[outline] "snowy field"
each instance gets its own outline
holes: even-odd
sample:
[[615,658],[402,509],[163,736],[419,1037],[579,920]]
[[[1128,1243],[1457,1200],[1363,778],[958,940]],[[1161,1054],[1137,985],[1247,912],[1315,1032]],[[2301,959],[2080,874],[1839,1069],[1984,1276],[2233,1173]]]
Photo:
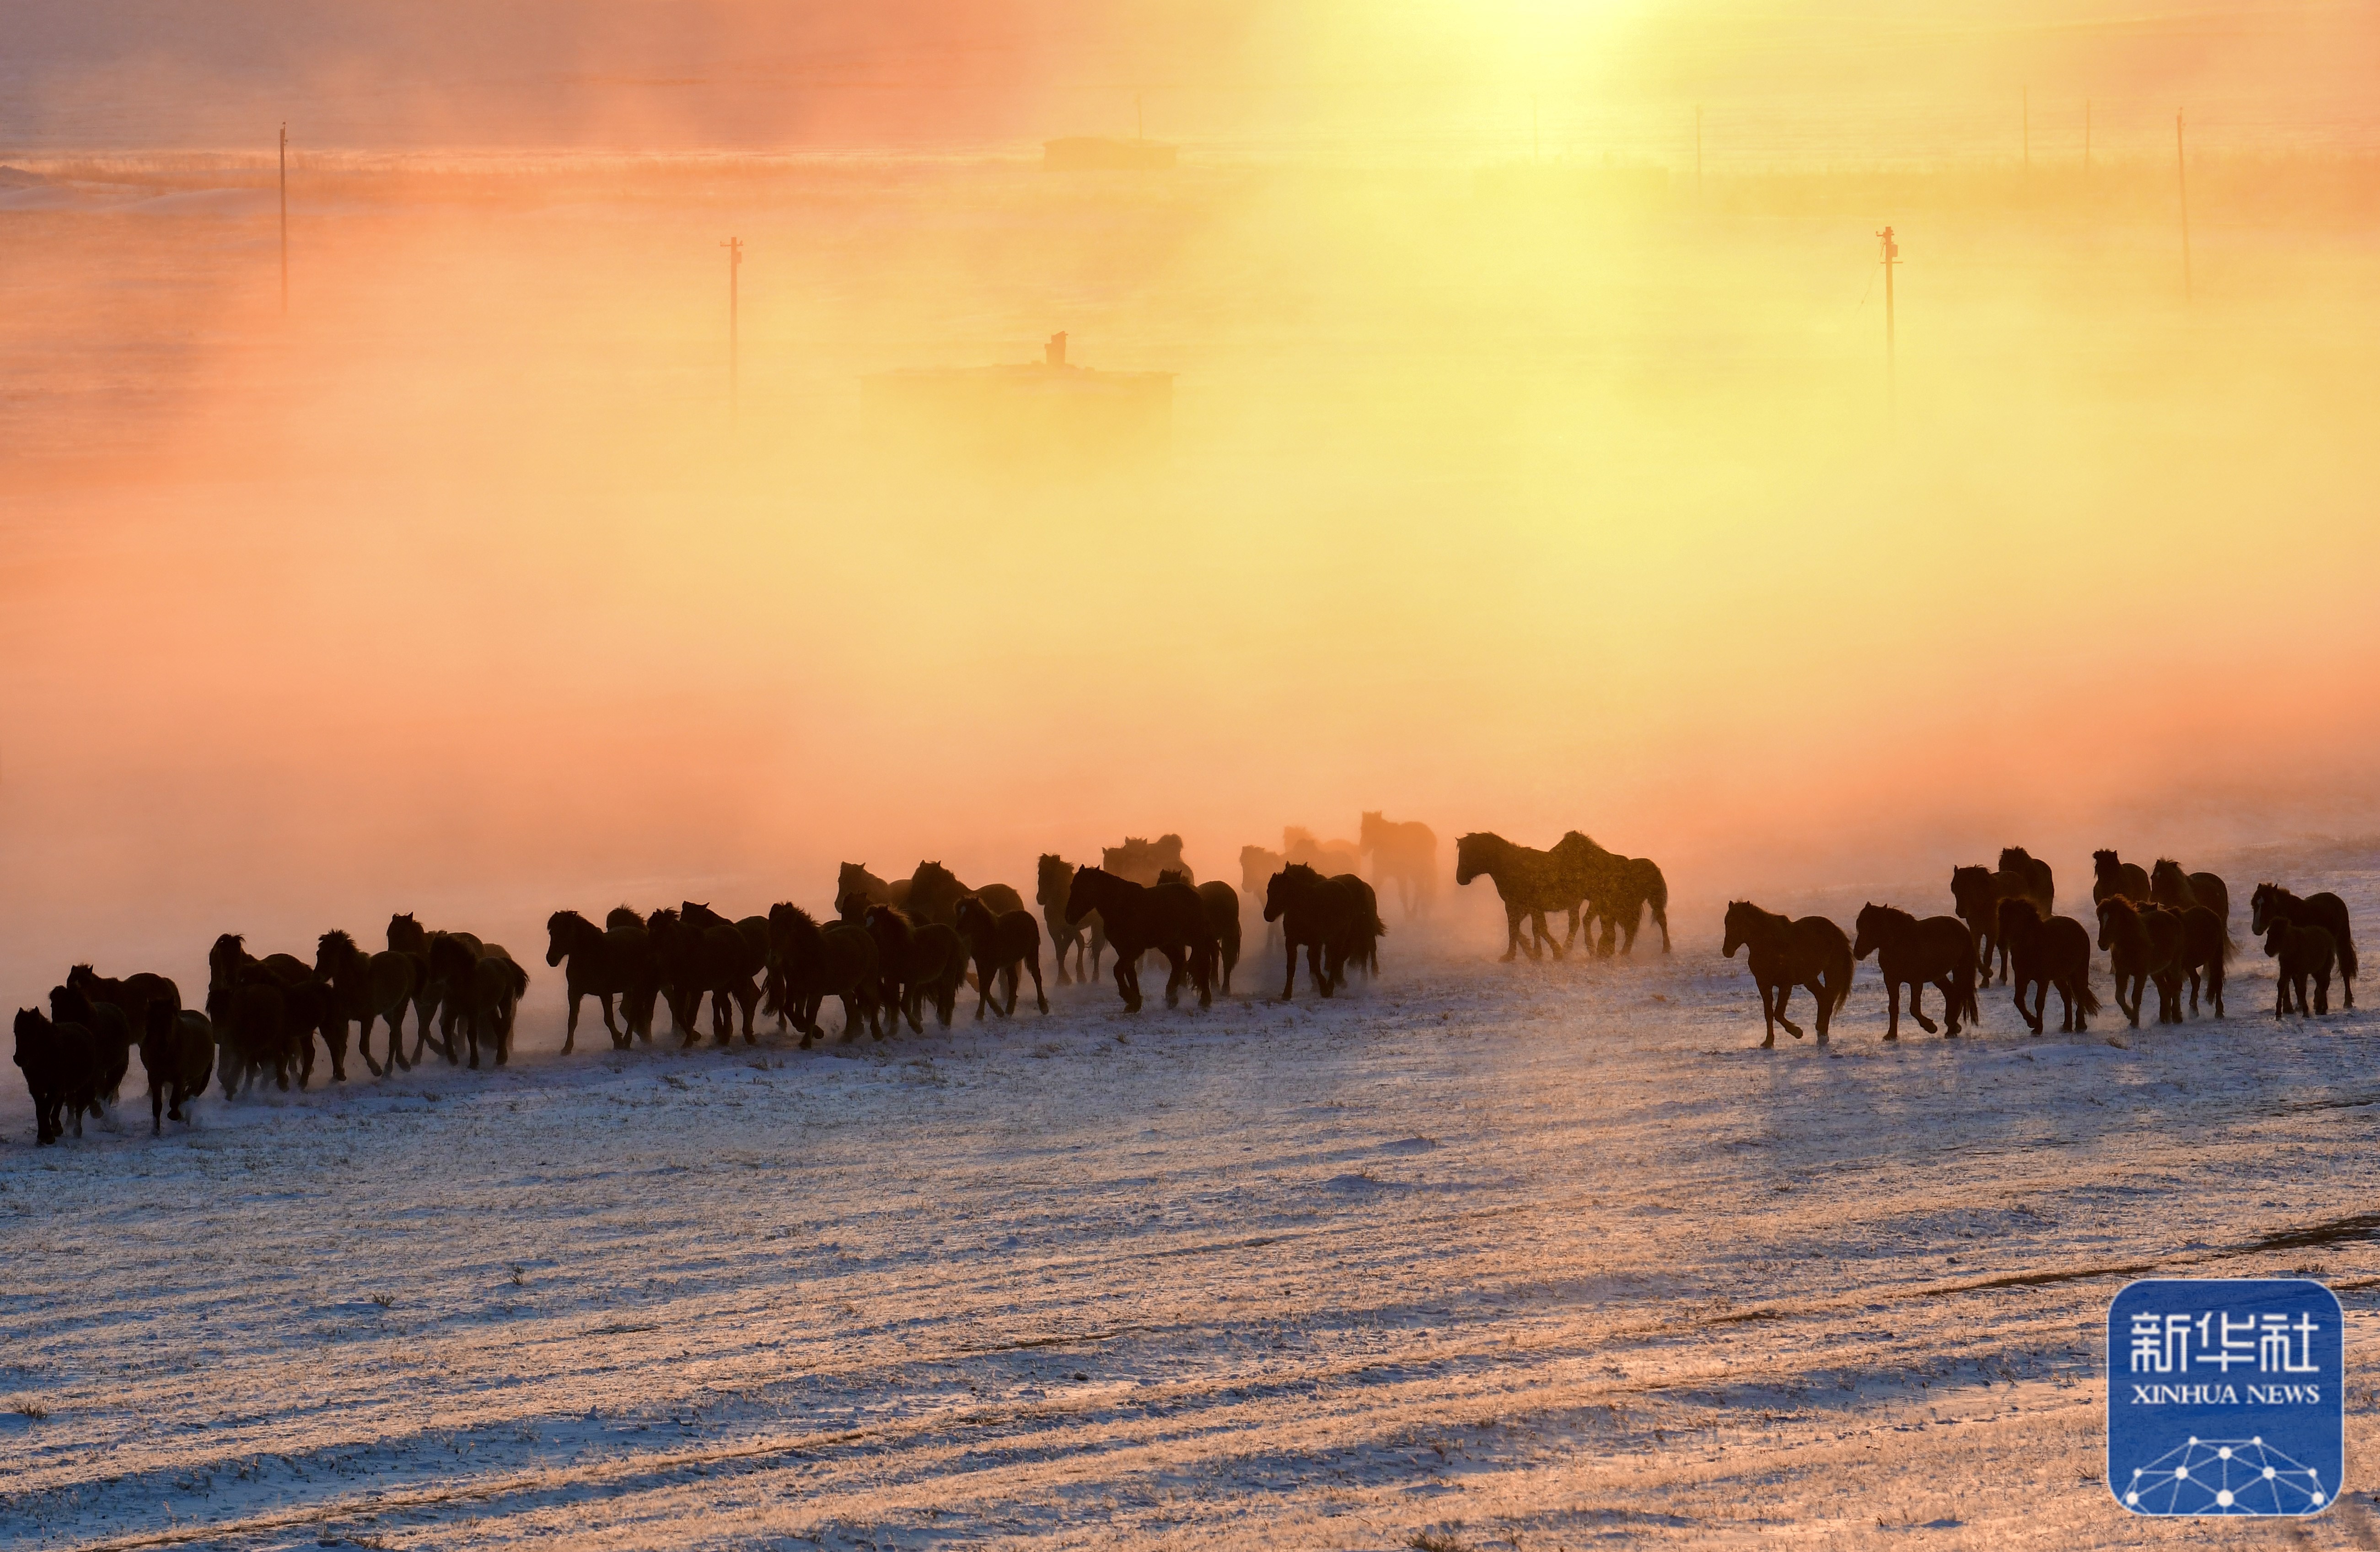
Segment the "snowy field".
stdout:
[[[782,1036],[751,1047],[560,1056],[548,1002],[506,1071],[433,1069],[201,1108],[198,1126],[153,1142],[129,1118],[37,1151],[20,1084],[0,1106],[0,1545],[927,1548],[963,1545],[1548,1548],[1612,1545],[2040,1546],[2238,1544],[2241,1527],[2126,1521],[2102,1486],[2100,1333],[2107,1299],[2134,1275],[2313,1273],[2350,1307],[2350,1483],[2373,1457],[2379,1025],[2366,1010],[2276,1028],[2266,961],[2244,958],[2228,1023],[2030,1038],[1995,990],[1980,1039],[1881,1041],[1880,996],[1867,970],[1832,1043],[1761,1050],[1755,997],[1697,922],[1682,919],[1678,954],[1645,964],[1501,965],[1390,937],[1383,980],[1340,1001],[1279,1006],[1269,959],[1212,1010],[1122,1015],[1109,988],[1065,988],[1053,1014],[804,1053]],[[2297,1534],[2305,1546],[2376,1544],[2359,1492]],[[2320,878],[2370,912],[2373,874]]]

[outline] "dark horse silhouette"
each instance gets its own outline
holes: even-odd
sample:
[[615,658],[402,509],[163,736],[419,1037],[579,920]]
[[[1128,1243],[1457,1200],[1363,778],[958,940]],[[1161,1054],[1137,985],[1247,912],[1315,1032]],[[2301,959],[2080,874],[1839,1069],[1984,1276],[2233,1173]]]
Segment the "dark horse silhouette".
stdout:
[[1662,952],[1671,951],[1666,916],[1667,885],[1658,866],[1648,859],[1629,858],[1607,849],[1578,830],[1568,831],[1549,853],[1568,869],[1583,898],[1570,911],[1570,930],[1563,942],[1566,949],[1576,936],[1582,910],[1586,910],[1601,930],[1595,945],[1598,957],[1609,958],[1615,952],[1615,934],[1625,934],[1616,951],[1629,957],[1648,907],[1662,935]]
[[844,1039],[851,1042],[863,1025],[880,1041],[885,1034],[878,1020],[881,1008],[880,958],[874,938],[863,928],[834,921],[822,925],[806,911],[787,901],[772,906],[768,917],[772,956],[783,968],[785,1008],[801,1035],[804,1049],[824,1034],[817,1020],[825,996],[838,996],[844,1008]]
[[[1219,953],[1219,963],[1208,967],[1209,979],[1227,996],[1231,990],[1231,980],[1240,958],[1242,947],[1241,898],[1238,891],[1220,880],[1210,880],[1194,886],[1205,907]],[[1188,884],[1188,878],[1170,868],[1160,872],[1159,882]]]
[[[1078,923],[1067,920],[1064,907],[1075,868],[1058,854],[1040,854],[1037,863],[1037,898],[1055,955],[1058,982],[1062,986],[1078,979],[1087,984],[1098,976],[1100,960],[1107,947],[1104,930],[1096,911]],[[1075,972],[1070,975],[1067,962],[1070,951],[1075,959]]]
[[216,1050],[211,1024],[202,1013],[182,1010],[160,997],[147,1003],[140,1049],[148,1078],[152,1116],[152,1136],[162,1135],[162,1118],[187,1119],[183,1107],[203,1095],[213,1072]]
[[2095,877],[2093,895],[2095,907],[2114,897],[2120,897],[2140,904],[2152,902],[2153,895],[2147,873],[2136,864],[2122,862],[2115,849],[2100,849],[2093,853]]
[[1417,822],[1390,822],[1381,811],[1364,811],[1359,826],[1359,846],[1371,858],[1375,879],[1380,884],[1394,884],[1405,919],[1427,914],[1435,901],[1437,887],[1437,836],[1427,825]]
[[1851,943],[1838,924],[1824,917],[1791,918],[1765,910],[1747,901],[1735,901],[1726,909],[1723,956],[1731,959],[1740,946],[1748,949],[1747,963],[1762,999],[1766,1034],[1762,1049],[1773,1048],[1776,1030],[1780,1025],[1798,1041],[1803,1032],[1785,1016],[1794,987],[1807,987],[1816,1001],[1816,1039],[1827,1043],[1831,1019],[1846,1002],[1853,981],[1854,964]]
[[2179,1006],[2184,935],[2180,917],[2151,903],[2136,904],[2130,897],[2113,893],[2099,904],[2098,947],[2108,953],[2118,1005],[2133,1029],[2138,1027],[2146,986],[2153,982],[2160,996],[2159,1024],[2182,1021]]
[[[634,1019],[643,984],[653,975],[650,935],[640,921],[633,927],[600,928],[576,910],[556,910],[549,919],[548,965],[565,967],[567,1004],[565,1055],[572,1054],[583,998],[594,996],[614,1049],[626,1049],[638,1033]],[[624,1019],[614,1020],[613,997],[619,997]],[[650,1027],[641,1032],[650,1042]]]
[[1023,899],[1014,887],[1000,883],[975,888],[966,886],[939,862],[921,862],[912,874],[902,907],[916,924],[934,923],[954,925],[957,901],[969,896],[979,897],[997,915],[1025,909]]
[[[1548,852],[1515,844],[1489,831],[1458,837],[1456,883],[1465,886],[1483,874],[1490,877],[1504,906],[1508,923],[1508,946],[1499,962],[1511,962],[1524,950],[1534,961],[1548,947],[1558,960],[1563,952],[1547,929],[1546,913],[1575,911],[1586,891],[1571,868]],[[1524,941],[1522,926],[1525,920],[1533,929]]]
[[2260,883],[2252,894],[2252,933],[2262,938],[2268,934],[2272,920],[2284,916],[2299,926],[2318,926],[2330,934],[2341,983],[2343,1007],[2354,1008],[2352,983],[2358,969],[2358,957],[2347,907],[2338,895],[2325,891],[2301,898],[2276,884]]
[[1927,1033],[1935,1033],[1936,1025],[1922,1013],[1922,991],[1928,981],[1941,988],[1945,1001],[1946,1038],[1959,1035],[1961,1015],[1977,1023],[1974,947],[1971,933],[1955,916],[1937,916],[1922,919],[1888,905],[1864,904],[1857,918],[1854,959],[1863,959],[1875,953],[1888,990],[1888,1042],[1898,1038],[1900,987],[1909,986],[1911,1017]]
[[838,917],[848,923],[860,924],[868,906],[874,904],[905,905],[909,887],[908,880],[888,881],[875,875],[862,863],[844,862],[840,865],[834,900]]
[[1287,967],[1282,1000],[1293,996],[1299,948],[1305,949],[1310,978],[1320,996],[1329,998],[1344,981],[1347,965],[1367,958],[1378,936],[1386,931],[1377,913],[1376,897],[1361,878],[1349,873],[1325,877],[1308,864],[1293,862],[1268,881],[1264,916],[1281,924]]
[[1096,910],[1103,920],[1109,942],[1116,953],[1115,982],[1128,1011],[1139,1012],[1144,1003],[1138,974],[1142,955],[1153,950],[1163,955],[1171,967],[1165,994],[1168,1006],[1177,1006],[1180,986],[1186,978],[1196,985],[1201,1008],[1212,1005],[1212,982],[1208,970],[1218,952],[1205,905],[1193,887],[1181,883],[1143,885],[1087,864],[1077,869],[1069,889],[1065,914],[1075,922]]
[[[412,956],[392,950],[367,954],[346,931],[334,930],[320,936],[315,969],[317,977],[332,987],[333,1017],[358,1026],[357,1049],[374,1077],[382,1077],[407,1065],[402,1050],[403,1022],[407,1007],[413,1006],[424,971]],[[375,1062],[370,1047],[374,1023],[385,1021],[388,1062]]]
[[[2054,913],[2054,899],[2042,881],[2047,867],[2023,856],[2021,848],[2003,851],[2003,865],[1997,873],[1978,865],[1954,867],[1950,884],[1957,916],[1968,923],[1977,946],[1978,961],[1984,984],[1992,982],[1996,961],[1998,979],[2005,984],[2009,977],[2010,956],[2009,947],[1998,936],[2000,902],[2010,898],[2024,898],[2034,907],[2036,921],[2047,921]],[[2032,866],[2012,868],[2005,864],[2013,857]]]
[[[960,898],[955,906],[955,927],[972,960],[979,996],[977,1020],[980,1022],[988,1008],[1004,1018],[1014,1015],[1020,988],[1020,970],[1035,981],[1038,1010],[1046,1015],[1050,1011],[1039,968],[1040,927],[1032,915],[1021,909],[997,912],[982,898],[973,894]],[[1001,984],[1005,984],[1006,1005],[1002,1008],[996,995]]]
[[2208,872],[2187,872],[2172,859],[2159,859],[2149,874],[2152,898],[2165,909],[2185,914],[2195,905],[2209,910],[2222,924],[2228,939],[2229,905],[2228,885],[2217,875]]
[[[2092,941],[2088,930],[2072,918],[2054,915],[2045,922],[2032,898],[2016,895],[1999,900],[1996,940],[2010,959],[2013,973],[2012,1001],[2034,1035],[2044,1033],[2046,997],[2053,985],[2060,996],[2062,1007],[2061,1033],[2087,1032],[2087,1015],[2100,1008],[2090,984]],[[2027,1007],[2027,989],[2034,992],[2032,1005]]]
[[2310,978],[2314,984],[2313,1013],[2328,1013],[2328,984],[2337,952],[2335,935],[2320,925],[2297,926],[2286,914],[2270,913],[2264,944],[2266,954],[2277,960],[2276,1020],[2282,1020],[2293,1008],[2302,1017],[2308,1016],[2307,991]]
[[1184,841],[1181,835],[1168,832],[1152,841],[1143,837],[1127,837],[1121,847],[1102,848],[1101,870],[1119,877],[1146,886],[1155,886],[1162,871],[1179,871],[1185,881],[1195,885],[1196,877],[1183,857]]
[[879,904],[868,907],[864,924],[877,946],[883,1001],[894,1010],[894,1021],[905,1016],[913,1033],[923,1033],[923,1007],[930,997],[941,1027],[948,1029],[965,965],[965,949],[954,928],[941,923],[916,923],[899,908]]

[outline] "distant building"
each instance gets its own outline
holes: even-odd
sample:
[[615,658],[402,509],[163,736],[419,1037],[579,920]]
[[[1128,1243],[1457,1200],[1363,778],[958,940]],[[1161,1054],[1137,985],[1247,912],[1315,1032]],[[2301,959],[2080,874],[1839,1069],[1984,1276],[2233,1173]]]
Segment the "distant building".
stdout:
[[1168,170],[1176,167],[1178,147],[1147,141],[1088,137],[1072,137],[1044,141],[1044,169],[1051,171],[1143,171]]
[[1041,361],[971,368],[896,370],[863,377],[863,405],[870,430],[966,460],[1075,465],[1132,461],[1162,454],[1170,445],[1173,373],[1159,372],[1107,372],[1069,364],[1066,359],[1067,335],[1050,336]]

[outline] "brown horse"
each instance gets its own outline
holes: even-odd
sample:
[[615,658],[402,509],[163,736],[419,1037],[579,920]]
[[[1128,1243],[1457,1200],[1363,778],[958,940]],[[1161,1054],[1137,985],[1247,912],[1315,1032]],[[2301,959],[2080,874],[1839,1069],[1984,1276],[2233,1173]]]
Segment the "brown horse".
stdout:
[[203,1095],[215,1067],[215,1045],[211,1025],[203,1014],[180,1010],[160,997],[146,1004],[140,1049],[149,1085],[152,1115],[152,1136],[162,1135],[162,1118],[187,1121],[184,1106]]
[[2261,937],[2267,934],[2271,921],[2283,916],[2302,926],[2320,926],[2330,935],[2340,976],[2344,1008],[2354,1008],[2352,983],[2358,969],[2358,957],[2347,907],[2338,895],[2325,891],[2302,898],[2270,882],[2259,884],[2252,895],[2252,932]]
[[1785,1016],[1794,987],[1807,987],[1816,1001],[1816,1035],[1820,1044],[1828,1042],[1830,1020],[1846,1002],[1853,981],[1854,964],[1850,941],[1836,923],[1823,917],[1793,918],[1764,910],[1748,901],[1735,901],[1726,909],[1723,957],[1731,959],[1739,947],[1747,947],[1747,964],[1762,999],[1766,1033],[1762,1048],[1773,1048],[1776,1030],[1780,1025],[1798,1041],[1803,1032]]
[[[1055,955],[1059,984],[1062,985],[1076,980],[1087,984],[1099,975],[1100,960],[1107,947],[1103,926],[1095,911],[1079,923],[1069,921],[1064,914],[1065,899],[1072,882],[1075,866],[1057,854],[1040,854],[1037,866],[1037,902],[1042,909],[1042,914]],[[1070,951],[1074,955],[1075,973],[1069,975],[1067,961]]]
[[853,1040],[863,1024],[880,1041],[885,1032],[878,1024],[881,1008],[880,959],[874,938],[865,930],[834,921],[822,925],[806,911],[785,901],[772,906],[768,917],[773,958],[783,967],[786,1010],[801,1033],[803,1049],[824,1035],[817,1019],[825,996],[837,996],[844,1006],[844,1041]]
[[1410,921],[1417,915],[1427,916],[1434,906],[1437,889],[1437,837],[1427,825],[1417,821],[1388,822],[1381,811],[1364,811],[1361,815],[1358,845],[1371,859],[1376,884],[1394,884],[1404,917]]
[[[1040,928],[1031,914],[1020,909],[998,913],[978,895],[962,896],[955,907],[955,927],[971,958],[979,996],[977,1020],[980,1022],[988,1008],[1005,1018],[1014,1015],[1020,988],[1020,971],[1030,974],[1035,984],[1038,1011],[1046,1015],[1050,1009],[1039,970]],[[999,1006],[996,983],[1005,984],[1006,1007]]]
[[703,902],[683,901],[678,914],[683,927],[695,935],[699,991],[710,995],[715,1045],[732,1045],[736,1012],[740,1010],[743,1034],[747,1045],[758,1044],[753,1023],[761,996],[758,981],[768,970],[768,925],[765,917],[755,916],[731,921]]
[[843,921],[856,924],[861,922],[868,906],[874,904],[905,905],[909,886],[908,881],[890,882],[875,875],[862,863],[844,862],[840,864],[834,898],[837,913]]
[[1953,916],[1917,917],[1896,908],[1870,903],[1864,906],[1857,918],[1854,959],[1864,959],[1874,952],[1888,989],[1888,1041],[1898,1040],[1900,987],[1909,986],[1911,1017],[1929,1034],[1937,1028],[1922,1011],[1922,992],[1928,981],[1941,988],[1945,1003],[1946,1038],[1959,1035],[1961,1015],[1978,1024],[1973,940],[1965,924]]
[[1999,852],[1998,871],[2017,875],[2027,882],[2022,897],[2032,902],[2044,923],[2055,915],[2055,888],[2052,869],[2046,862],[2034,858],[2022,847],[2007,847]]
[[[2000,902],[2010,898],[2023,898],[2034,908],[2036,920],[2046,921],[2054,914],[2052,898],[2039,887],[2033,870],[2004,867],[1995,873],[1977,864],[1953,868],[1951,888],[1957,915],[1968,923],[1976,942],[1979,963],[1985,984],[1991,983],[1997,960],[1998,981],[2007,982],[2010,969],[2010,949],[1998,938]],[[2022,849],[2010,849],[2002,857],[2014,853],[2022,858]],[[2046,872],[2046,865],[2035,863],[2034,867]]]
[[1557,859],[1573,854],[1583,871],[1580,882],[1593,906],[1592,913],[1601,931],[1596,947],[1598,957],[1609,958],[1615,953],[1615,932],[1623,935],[1616,951],[1623,957],[1630,957],[1647,909],[1661,934],[1663,953],[1672,951],[1666,917],[1668,895],[1665,880],[1658,865],[1648,859],[1625,857],[1604,849],[1580,832],[1571,830],[1552,850]]
[[940,923],[916,924],[898,908],[880,904],[868,907],[865,926],[877,947],[883,1000],[893,1011],[895,1024],[905,1016],[914,1033],[923,1033],[923,1008],[930,997],[941,1027],[948,1029],[965,967],[965,949],[954,928]]
[[1212,1005],[1212,982],[1208,970],[1218,954],[1205,904],[1192,886],[1180,883],[1145,886],[1088,865],[1078,868],[1069,890],[1066,912],[1075,921],[1096,910],[1105,922],[1109,941],[1117,955],[1113,976],[1128,1011],[1139,1012],[1144,1001],[1139,983],[1141,957],[1153,950],[1163,955],[1171,967],[1165,996],[1169,1007],[1177,1005],[1180,985],[1187,979],[1196,985],[1201,1008]]
[[[382,1077],[407,1064],[402,1050],[403,1017],[418,991],[421,970],[411,956],[393,951],[367,954],[346,932],[334,930],[320,935],[315,968],[317,977],[332,987],[334,1018],[356,1023],[358,1050],[374,1077]],[[386,1022],[387,1063],[375,1062],[370,1054],[370,1038],[375,1022]]]
[[2222,924],[2228,937],[2228,887],[2218,875],[2206,872],[2187,873],[2172,859],[2159,859],[2149,874],[2153,901],[2168,910],[2186,914],[2192,906],[2201,906],[2210,910]]
[[1269,881],[1264,910],[1266,920],[1281,922],[1287,966],[1282,1001],[1293,996],[1298,949],[1305,947],[1310,978],[1320,996],[1328,998],[1343,981],[1346,964],[1369,953],[1373,943],[1386,929],[1378,917],[1374,895],[1359,877],[1349,873],[1325,878],[1307,863],[1291,862]]
[[2327,1014],[2330,974],[2337,957],[2336,939],[2326,928],[2317,925],[2298,926],[2287,915],[2271,914],[2264,943],[2266,954],[2277,960],[2276,1020],[2282,1020],[2293,1008],[2302,1018],[2308,1016],[2307,985],[2311,979],[2316,990],[2312,1012]]
[[2224,1018],[2226,969],[2237,950],[2222,919],[2206,905],[2192,905],[2178,912],[2184,935],[2178,968],[2189,980],[2190,1011],[2194,1017],[2200,1009],[2202,984],[2215,1018]]
[[[2020,896],[2000,900],[1997,940],[2011,959],[2014,1004],[2034,1035],[2044,1033],[2046,996],[2055,986],[2062,1002],[2061,1033],[2088,1032],[2087,1016],[2100,1009],[2091,984],[2091,937],[2087,928],[2070,917],[2052,916],[2045,922],[2032,898]],[[2027,1007],[2027,989],[2034,991],[2032,1006]]]
[[2139,905],[2152,902],[2153,895],[2147,874],[2136,864],[2122,862],[2114,849],[2100,849],[2093,853],[2095,878],[2093,892],[2095,907],[2112,898],[2122,898]]
[[[1231,990],[1231,980],[1242,951],[1242,903],[1239,892],[1220,879],[1195,886],[1196,891],[1205,906],[1219,954],[1219,964],[1209,966],[1208,976],[1228,996]],[[1188,883],[1183,875],[1168,869],[1160,874],[1160,883]]]
[[[1585,892],[1573,869],[1549,852],[1519,845],[1488,831],[1458,837],[1456,884],[1464,887],[1483,874],[1492,879],[1507,914],[1508,946],[1499,962],[1512,962],[1523,950],[1535,961],[1548,947],[1559,960],[1564,950],[1547,929],[1547,912],[1571,912],[1572,921]],[[1525,920],[1532,927],[1532,935],[1524,941],[1521,926]]]
[[1025,909],[1022,898],[1014,887],[995,883],[976,889],[965,885],[939,862],[921,862],[911,875],[903,908],[915,923],[955,924],[955,908],[959,899],[977,895],[998,916]]
[[2181,980],[2180,962],[2184,943],[2181,918],[2153,904],[2141,905],[2123,895],[2111,895],[2100,904],[2098,947],[2109,954],[2119,1008],[2136,1030],[2147,984],[2153,981],[2160,994],[2159,1023],[2181,1022],[2178,1001]]

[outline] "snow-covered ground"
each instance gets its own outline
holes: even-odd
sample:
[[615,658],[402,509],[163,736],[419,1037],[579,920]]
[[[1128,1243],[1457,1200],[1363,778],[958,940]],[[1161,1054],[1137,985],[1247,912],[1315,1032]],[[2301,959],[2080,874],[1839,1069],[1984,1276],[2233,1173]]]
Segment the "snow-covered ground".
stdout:
[[[1390,935],[1383,980],[1333,1003],[1273,1004],[1278,960],[1260,959],[1214,1010],[1121,1014],[1111,988],[1064,988],[1051,1014],[806,1052],[773,1035],[756,1047],[557,1055],[559,1022],[542,1011],[508,1070],[430,1069],[225,1105],[154,1142],[140,1113],[37,1151],[18,1088],[0,1111],[0,1545],[722,1546],[1165,1546],[1573,1547],[1616,1544],[2010,1546],[2234,1544],[2240,1528],[2126,1520],[2102,1486],[2100,1336],[2107,1299],[2133,1275],[2316,1272],[2350,1309],[2350,1483],[2376,1442],[2368,1362],[2380,1333],[2374,1127],[2380,1025],[2366,1010],[2277,1027],[2266,961],[2249,949],[2227,1023],[2029,1038],[1996,989],[1979,1038],[1881,1043],[1881,1000],[1868,971],[1832,1042],[1759,1050],[1757,1002],[1702,927],[1682,920],[1678,954],[1647,962],[1505,966]],[[2305,1532],[2313,1546],[2375,1545],[2366,1497],[2356,1493]],[[2368,910],[2370,874],[2328,880]]]

